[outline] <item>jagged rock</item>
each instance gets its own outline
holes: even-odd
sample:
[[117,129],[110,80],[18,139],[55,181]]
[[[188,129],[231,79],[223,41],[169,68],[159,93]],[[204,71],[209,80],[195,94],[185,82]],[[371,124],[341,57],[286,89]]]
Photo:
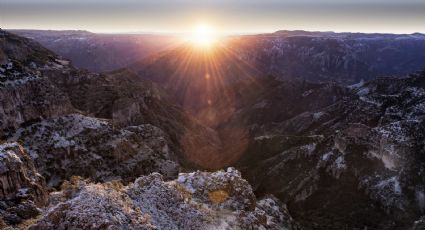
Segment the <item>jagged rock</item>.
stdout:
[[67,95],[58,89],[42,72],[51,69],[62,69],[61,60],[57,59],[52,53],[34,42],[27,39],[21,38],[4,31],[0,36],[0,49],[4,60],[0,66],[0,102],[2,106],[0,108],[0,136],[3,129],[17,128],[22,124],[45,118],[53,117],[65,114],[73,111],[70,101]]
[[48,210],[47,214],[34,226],[28,228],[32,230],[63,229],[157,229],[150,224],[149,217],[142,214],[139,208],[135,206],[129,198],[120,191],[100,184],[90,184],[85,186],[79,191],[78,195],[69,201],[60,203]]
[[208,204],[213,207],[218,207],[223,209],[236,210],[255,210],[255,197],[250,186],[246,180],[242,179],[240,173],[236,170],[232,168],[228,168],[227,172],[219,171],[214,173],[200,172],[199,171],[187,174],[180,174],[177,180],[177,184],[181,186],[191,194],[191,199],[201,203]]
[[45,118],[56,117],[74,111],[67,96],[61,92],[51,83],[47,79],[41,78],[33,78],[30,76],[23,79],[8,83],[6,85],[0,86],[0,100],[2,104],[0,108],[0,129],[13,128],[17,128],[22,124],[36,121]]
[[[226,171],[220,171],[213,173],[200,172],[179,174],[179,179],[172,181],[163,181],[162,176],[156,173],[138,178],[135,182],[123,187],[114,183],[98,184],[93,184],[81,182],[75,184],[77,192],[68,200],[60,202],[49,209],[37,223],[29,228],[33,230],[40,229],[65,229],[74,227],[88,229],[223,229],[298,229],[297,225],[292,219],[284,206],[271,197],[264,198],[256,205],[255,197],[248,183],[240,177],[240,173],[234,169],[230,168]],[[212,196],[206,194],[217,191],[222,190],[224,194]]]
[[140,176],[155,172],[160,172],[167,178],[174,178],[180,170],[173,153],[169,148],[167,140],[162,130],[151,125],[130,126],[125,128],[115,129],[109,120],[87,117],[80,114],[70,114],[59,118],[49,119],[36,123],[25,128],[18,129],[13,139],[21,141],[37,164],[41,173],[45,176],[50,186],[58,186],[63,180],[68,179],[72,176],[80,176],[98,181],[106,181],[114,179],[121,179],[125,182],[131,181]]
[[37,216],[40,212],[38,208],[47,204],[48,200],[48,193],[44,179],[37,171],[32,160],[18,143],[5,143],[0,145],[0,220],[5,222],[8,224],[19,224],[22,220],[31,218]]

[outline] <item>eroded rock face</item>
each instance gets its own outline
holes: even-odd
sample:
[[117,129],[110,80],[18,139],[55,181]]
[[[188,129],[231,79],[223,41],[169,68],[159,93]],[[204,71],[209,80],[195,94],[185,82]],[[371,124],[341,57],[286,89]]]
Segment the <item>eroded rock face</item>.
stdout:
[[[323,102],[322,98],[308,98],[308,95],[323,93],[323,87],[296,93],[303,99],[297,101],[301,109],[294,117],[289,114],[295,107],[291,106],[288,110],[275,108],[286,103],[286,99],[273,100],[279,95],[279,91],[259,97],[256,103],[252,103],[243,108],[246,126],[251,130],[250,144],[246,153],[237,165],[258,194],[274,194],[287,204],[294,217],[307,228],[340,228],[345,225],[361,228],[366,227],[380,229],[407,228],[424,213],[424,146],[425,128],[424,124],[425,78],[424,73],[418,73],[401,79],[397,78],[378,79],[367,83],[363,82],[349,87],[333,103],[331,99],[329,105],[315,107],[316,101]],[[257,103],[263,106],[250,106]]]
[[2,53],[0,68],[0,101],[2,106],[0,108],[0,131],[9,128],[17,128],[21,124],[44,118],[48,118],[70,113],[73,109],[67,95],[60,90],[48,79],[43,75],[43,71],[54,69],[60,70],[67,67],[68,63],[59,59],[49,51],[40,46],[36,43],[29,40],[15,36],[3,31],[0,35],[0,49]]
[[153,83],[149,81],[145,81],[130,71],[125,70],[121,70],[106,74],[95,74],[73,69],[57,71],[51,70],[43,73],[70,97],[71,102],[74,107],[85,114],[100,118],[111,119],[114,127],[120,128],[137,125],[146,124],[151,124],[163,130],[166,136],[169,141],[170,147],[179,157],[179,163],[189,167],[202,165],[202,162],[196,161],[192,155],[201,152],[209,153],[201,155],[212,156],[205,161],[210,160],[220,153],[222,146],[219,140],[217,132],[207,127],[192,117],[181,108],[172,102],[164,91]]
[[174,154],[169,148],[168,143],[163,132],[158,128],[151,125],[130,126],[125,128],[115,129],[109,120],[94,118],[76,114],[72,114],[61,117],[46,120],[18,130],[13,139],[22,141],[24,145],[35,160],[40,171],[47,179],[49,186],[57,186],[72,176],[80,176],[98,181],[107,181],[113,179],[121,179],[126,183],[140,176],[155,172],[160,172],[167,178],[172,178],[176,176],[179,170],[179,166],[174,160]]
[[[161,175],[156,173],[138,178],[134,183],[124,186],[111,183],[101,184],[92,184],[84,182],[75,182],[73,188],[75,192],[68,200],[64,199],[49,209],[45,215],[30,229],[64,229],[76,227],[86,229],[206,229],[298,229],[297,225],[288,214],[285,207],[278,202],[272,197],[267,197],[259,201],[257,206],[255,197],[248,183],[240,177],[240,173],[234,169],[230,168],[226,171],[220,171],[213,173],[200,172],[179,174],[179,179],[172,181],[164,181]],[[56,196],[64,197],[66,189]]]
[[48,200],[48,193],[46,189],[46,185],[44,179],[37,171],[32,160],[24,150],[23,147],[16,143],[5,143],[0,145],[0,222],[2,221],[8,224],[19,224],[22,220],[34,217],[40,213],[37,207],[41,207],[47,204]]

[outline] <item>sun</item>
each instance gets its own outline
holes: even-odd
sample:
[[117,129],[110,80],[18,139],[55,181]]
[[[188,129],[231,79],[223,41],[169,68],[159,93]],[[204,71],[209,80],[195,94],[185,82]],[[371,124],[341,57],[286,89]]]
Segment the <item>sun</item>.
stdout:
[[201,48],[208,48],[212,46],[217,40],[217,34],[215,30],[210,25],[206,24],[200,24],[195,27],[194,28],[190,34],[187,39],[194,45]]

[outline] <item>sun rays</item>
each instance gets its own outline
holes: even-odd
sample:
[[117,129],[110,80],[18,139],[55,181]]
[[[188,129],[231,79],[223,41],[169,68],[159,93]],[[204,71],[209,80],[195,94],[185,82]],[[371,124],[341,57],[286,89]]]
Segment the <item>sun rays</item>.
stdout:
[[206,23],[201,23],[197,25],[190,31],[190,32],[185,35],[185,40],[191,43],[194,47],[204,49],[211,48],[217,41],[218,43],[219,35],[218,31],[216,31],[214,27]]
[[221,130],[220,125],[232,119],[238,109],[238,104],[244,96],[247,89],[252,89],[252,85],[256,84],[256,80],[260,72],[251,64],[238,55],[227,43],[227,38],[222,38],[218,41],[208,40],[214,37],[202,37],[207,34],[214,33],[202,28],[198,37],[170,52],[167,59],[173,66],[166,72],[168,81],[166,85],[176,101],[200,124],[207,127],[212,132],[211,143],[200,143],[193,139],[193,135],[184,135],[180,141],[186,157],[196,164],[213,169],[228,165],[238,160],[248,145],[247,139],[248,129],[244,125],[234,121],[231,127]]

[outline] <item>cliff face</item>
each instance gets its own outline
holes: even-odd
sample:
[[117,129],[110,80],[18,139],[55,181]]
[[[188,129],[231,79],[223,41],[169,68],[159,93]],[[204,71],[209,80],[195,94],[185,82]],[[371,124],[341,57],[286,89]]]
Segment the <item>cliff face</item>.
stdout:
[[68,113],[73,110],[67,95],[62,92],[50,81],[41,72],[51,69],[62,69],[66,65],[65,61],[55,58],[53,54],[32,41],[14,36],[0,30],[0,46],[2,59],[0,67],[0,100],[2,103],[0,109],[0,129],[15,128],[24,123],[44,118],[54,117]]
[[23,147],[16,143],[5,143],[0,145],[0,217],[0,225],[7,223],[8,224],[17,224],[25,219],[32,218],[41,213],[37,208],[46,205],[48,202],[48,193],[44,179],[37,171],[32,160],[24,150]]

